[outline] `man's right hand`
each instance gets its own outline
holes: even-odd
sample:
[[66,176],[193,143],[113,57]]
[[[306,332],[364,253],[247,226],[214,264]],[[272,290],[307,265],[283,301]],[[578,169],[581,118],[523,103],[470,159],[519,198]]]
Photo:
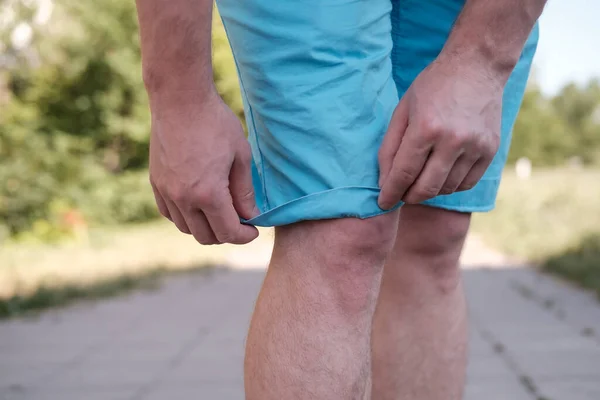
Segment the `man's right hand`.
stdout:
[[167,95],[158,95],[151,99],[152,109],[152,131],[150,145],[150,179],[158,207],[162,215],[169,219],[184,233],[191,234],[202,244],[216,244],[223,243],[244,244],[253,240],[259,235],[256,227],[240,224],[240,217],[248,219],[258,215],[251,178],[251,152],[239,120],[215,92],[207,95],[192,91],[183,91]]

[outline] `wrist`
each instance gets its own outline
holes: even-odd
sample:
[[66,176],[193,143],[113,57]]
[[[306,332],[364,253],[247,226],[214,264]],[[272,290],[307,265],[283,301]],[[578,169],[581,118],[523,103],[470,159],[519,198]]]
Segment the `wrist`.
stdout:
[[212,77],[212,67],[204,68],[195,64],[192,68],[178,68],[175,64],[150,67],[146,66],[143,67],[142,74],[144,85],[150,97],[161,97],[184,93],[188,92],[193,93],[197,96],[203,93],[210,96],[217,92]]
[[170,108],[175,107],[180,107],[186,104],[207,104],[212,102],[216,99],[220,99],[216,87],[212,81],[202,83],[194,82],[190,79],[186,80],[173,81],[168,84],[148,84],[145,80],[145,84],[148,95],[150,106],[153,111],[157,109],[166,107]]
[[222,102],[222,100],[212,84],[210,88],[171,90],[162,90],[157,92],[149,93],[149,102],[150,108],[153,118],[163,119],[178,118],[182,116],[190,117],[204,110]]
[[519,55],[514,55],[504,52],[496,51],[493,45],[483,39],[479,42],[473,41],[467,45],[463,45],[459,43],[454,43],[450,39],[438,57],[439,62],[447,63],[455,66],[457,71],[461,71],[474,73],[479,77],[490,80],[504,87],[509,77],[518,61]]

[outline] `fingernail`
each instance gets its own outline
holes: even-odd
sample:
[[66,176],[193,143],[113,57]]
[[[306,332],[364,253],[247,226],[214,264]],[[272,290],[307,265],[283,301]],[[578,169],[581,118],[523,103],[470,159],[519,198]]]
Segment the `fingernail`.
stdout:
[[383,210],[387,210],[391,207],[388,204],[384,203],[378,203],[378,206]]
[[260,215],[260,211],[256,205],[254,205],[252,213],[252,218],[256,217],[256,216]]

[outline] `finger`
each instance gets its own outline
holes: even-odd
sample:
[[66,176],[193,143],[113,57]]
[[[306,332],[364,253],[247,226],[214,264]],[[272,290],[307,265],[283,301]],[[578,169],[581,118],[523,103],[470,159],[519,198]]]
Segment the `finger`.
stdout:
[[158,190],[155,186],[151,181],[151,185],[154,195],[157,206],[160,213],[162,215],[166,218],[172,221],[167,205],[164,199]]
[[248,243],[253,240],[258,236],[258,230],[253,226],[242,224],[236,211],[233,205],[233,201],[229,192],[226,190],[208,204],[202,205],[202,210],[207,218],[211,228],[219,242],[223,243],[242,244]]
[[490,161],[486,159],[480,158],[472,167],[458,187],[456,191],[463,191],[468,190],[474,187],[479,181],[482,178],[490,163]]
[[434,197],[438,195],[450,172],[459,156],[458,152],[453,151],[437,146],[432,152],[419,176],[408,190],[402,200],[409,204],[417,204]]
[[176,204],[168,199],[164,198],[172,221],[177,227],[180,231],[187,234],[192,234],[182,214]]
[[186,222],[191,232],[191,233],[198,242],[204,245],[218,244],[219,242],[211,228],[209,223],[204,213],[197,209],[190,209],[186,214]]
[[250,219],[256,216],[260,213],[256,205],[255,195],[252,182],[251,161],[251,155],[250,150],[247,146],[237,155],[233,163],[230,175],[230,190],[234,207],[239,216],[245,219]]
[[416,180],[424,166],[431,150],[431,144],[424,140],[414,126],[409,124],[407,128],[402,141],[394,159],[391,169],[384,182],[379,195],[378,203],[380,208],[385,209],[390,209],[402,199],[408,189]]
[[440,191],[440,195],[447,195],[455,192],[459,186],[464,180],[467,175],[472,168],[475,163],[477,162],[478,158],[470,157],[464,154],[462,154],[455,163]]
[[392,167],[394,158],[399,148],[408,124],[408,101],[403,101],[401,100],[394,111],[389,125],[383,140],[378,154],[380,174],[379,179],[379,187],[382,187]]

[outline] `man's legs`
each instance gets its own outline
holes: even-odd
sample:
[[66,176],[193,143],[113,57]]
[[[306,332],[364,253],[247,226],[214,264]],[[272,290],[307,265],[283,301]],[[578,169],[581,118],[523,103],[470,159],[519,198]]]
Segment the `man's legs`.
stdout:
[[383,275],[381,290],[374,318],[372,338],[373,360],[373,389],[372,400],[461,400],[465,378],[467,339],[467,312],[458,266],[459,258],[469,226],[470,214],[453,212],[419,205],[406,205],[401,208],[399,229],[394,247],[387,261]]
[[256,305],[247,341],[245,365],[246,400],[297,400],[314,399],[359,400],[369,396],[368,379],[371,371],[370,358],[370,331],[384,263],[393,245],[397,229],[398,213],[394,212],[365,220],[343,219],[302,222],[288,226],[276,228],[275,245],[271,263]]

